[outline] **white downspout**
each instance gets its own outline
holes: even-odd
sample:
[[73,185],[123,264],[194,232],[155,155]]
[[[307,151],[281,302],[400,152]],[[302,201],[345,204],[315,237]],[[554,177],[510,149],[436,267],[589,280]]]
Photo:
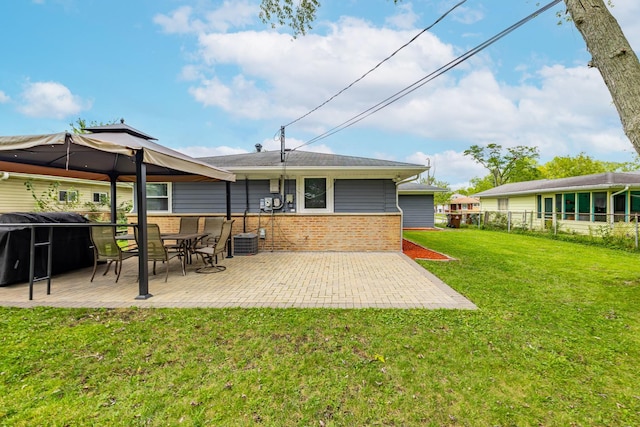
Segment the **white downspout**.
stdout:
[[399,203],[399,193],[398,189],[399,185],[408,182],[410,182],[419,178],[421,174],[416,174],[415,176],[405,179],[404,180],[395,182],[396,186],[396,206],[398,210],[401,214],[400,240],[400,252],[402,252],[403,232],[403,227],[404,213],[402,209],[400,208]]
[[0,181],[2,181],[7,180],[10,176],[11,175],[7,172],[2,172],[2,175],[0,177]]
[[615,221],[615,220],[614,197],[629,190],[630,186],[626,184],[625,188],[615,193],[611,194],[610,198],[611,214],[611,218],[610,223],[613,228]]

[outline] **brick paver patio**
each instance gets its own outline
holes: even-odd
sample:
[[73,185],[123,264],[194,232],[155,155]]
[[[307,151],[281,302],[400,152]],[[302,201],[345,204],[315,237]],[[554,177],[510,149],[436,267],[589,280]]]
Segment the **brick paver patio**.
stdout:
[[251,256],[238,256],[222,260],[221,264],[227,266],[226,271],[212,274],[199,274],[195,270],[202,265],[201,260],[194,260],[194,264],[188,266],[186,276],[182,276],[177,258],[171,261],[168,283],[164,283],[164,266],[159,264],[156,276],[149,276],[149,292],[154,296],[146,300],[135,300],[138,294],[137,273],[137,258],[125,260],[123,273],[116,285],[113,267],[107,276],[102,276],[104,266],[99,266],[94,281],[90,282],[92,267],[53,277],[51,295],[46,295],[46,282],[34,283],[34,300],[28,300],[28,283],[0,287],[0,305],[21,307],[44,306],[67,307],[218,307],[287,307],[376,308],[476,309],[475,305],[400,252],[355,253],[349,252],[262,252]]

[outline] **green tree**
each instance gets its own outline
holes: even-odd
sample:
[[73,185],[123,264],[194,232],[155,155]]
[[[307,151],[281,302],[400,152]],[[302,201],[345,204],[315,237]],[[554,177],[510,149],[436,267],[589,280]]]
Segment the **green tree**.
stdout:
[[489,172],[493,180],[493,186],[496,187],[509,182],[515,182],[517,176],[519,180],[525,180],[527,176],[535,175],[536,166],[535,161],[539,156],[538,152],[536,147],[519,146],[506,148],[506,153],[501,145],[492,143],[485,146],[473,145],[468,149],[464,151],[464,155],[470,156],[478,163],[485,167]]
[[[595,160],[584,153],[581,153],[576,156],[557,156],[540,167],[543,176],[548,179],[553,179],[594,174],[607,172],[607,164],[601,161]],[[610,162],[609,166],[615,165]]]
[[420,179],[420,183],[429,185],[441,188],[448,191],[442,192],[434,192],[434,201],[435,205],[443,205],[447,204],[453,193],[448,182],[437,180],[435,177],[430,176]]
[[470,180],[470,187],[463,189],[458,190],[458,193],[466,195],[471,196],[480,192],[494,188],[492,175],[487,175],[484,177],[475,177]]
[[[585,41],[586,46],[592,57],[589,66],[598,69],[611,95],[621,120],[624,131],[638,153],[640,153],[640,62],[619,25],[606,6],[605,0],[564,0],[567,13]],[[315,19],[317,10],[320,6],[320,0],[262,0],[260,16],[264,22],[270,22],[274,25],[288,25],[292,28],[294,37],[300,34],[304,35]],[[402,0],[393,0],[396,4]]]
[[70,128],[74,134],[81,134],[88,133],[84,130],[88,127],[101,126],[107,125],[114,124],[118,123],[118,120],[113,120],[105,123],[103,122],[92,121],[87,123],[86,119],[78,118],[75,122],[69,123]]
[[635,160],[630,162],[610,162],[597,160],[583,153],[573,156],[557,156],[543,165],[539,167],[542,177],[549,179],[553,179],[609,172],[627,172],[638,171],[640,168],[640,157],[636,156]]
[[[633,161],[625,162],[604,162],[607,166],[608,170],[619,172],[636,172],[640,171],[640,156],[636,155]],[[616,166],[615,170],[611,164]]]
[[519,161],[517,161],[513,170],[510,177],[509,182],[521,182],[542,179],[543,175],[539,168],[539,165],[537,161],[537,154],[535,158],[524,158]]

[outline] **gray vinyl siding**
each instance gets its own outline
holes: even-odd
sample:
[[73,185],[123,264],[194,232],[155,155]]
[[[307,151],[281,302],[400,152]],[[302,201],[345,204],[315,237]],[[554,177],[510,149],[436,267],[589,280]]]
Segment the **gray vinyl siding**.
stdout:
[[[226,182],[202,182],[200,183],[174,183],[172,187],[172,204],[173,212],[182,214],[195,213],[226,213]],[[274,196],[269,190],[269,180],[248,180],[248,213],[256,213],[260,212],[259,203],[261,198]],[[230,184],[231,194],[231,213],[244,213],[247,206],[247,189],[245,179]],[[285,185],[285,192],[295,194],[295,181],[289,179]]]
[[435,214],[434,211],[434,199],[433,195],[399,195],[399,205],[403,212],[403,228],[429,228],[434,227]]
[[334,212],[339,213],[375,213],[398,212],[396,204],[396,186],[393,181],[380,179],[374,180],[362,180],[336,180],[334,184]]

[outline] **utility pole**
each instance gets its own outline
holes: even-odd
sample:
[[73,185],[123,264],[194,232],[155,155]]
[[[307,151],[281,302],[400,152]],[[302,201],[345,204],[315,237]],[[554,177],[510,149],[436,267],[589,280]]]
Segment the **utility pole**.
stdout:
[[285,159],[285,127],[281,125],[280,132],[281,152],[281,162],[284,163]]

